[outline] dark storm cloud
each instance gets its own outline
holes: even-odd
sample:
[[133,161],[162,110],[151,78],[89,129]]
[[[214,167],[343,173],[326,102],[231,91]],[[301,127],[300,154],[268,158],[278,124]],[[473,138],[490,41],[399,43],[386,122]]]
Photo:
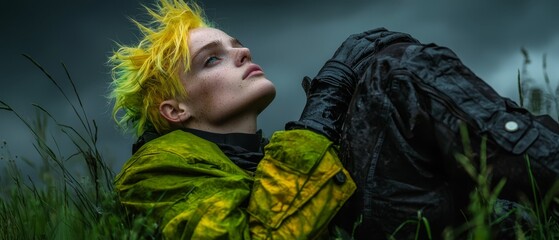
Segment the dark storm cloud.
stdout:
[[[461,56],[474,64],[483,58],[485,62],[493,62],[508,52],[519,52],[519,47],[537,48],[547,45],[557,36],[558,32],[552,23],[557,22],[558,18],[556,12],[559,8],[559,1],[541,1],[537,2],[519,1],[472,1],[448,1],[437,4],[431,4],[435,1],[428,1],[428,7],[422,7],[424,1],[418,1],[411,7],[424,10],[411,12],[406,18],[420,22],[428,23],[424,27],[435,27],[444,31],[439,31],[435,34],[427,29],[423,32],[417,32],[416,34],[435,42],[443,42],[460,52]],[[481,63],[475,66],[481,71],[489,71],[488,64]],[[413,32],[413,24],[406,27]]]
[[[411,1],[398,0],[394,1],[224,1],[200,1],[210,19],[220,28],[238,38],[251,49],[255,61],[263,67],[267,75],[277,87],[276,101],[260,116],[259,125],[268,134],[282,128],[284,123],[297,118],[304,104],[304,95],[299,83],[304,75],[313,76],[348,35],[376,27],[386,27],[391,30],[407,32],[424,42],[433,42],[452,48],[471,69],[505,94],[514,94],[506,85],[515,80],[516,71],[521,65],[520,47],[524,46],[536,53],[548,52],[551,65],[559,60],[559,33],[555,26],[559,21],[559,1],[445,1],[441,0]],[[115,42],[127,44],[138,42],[139,34],[127,17],[146,19],[141,4],[151,5],[153,1],[61,1],[9,2],[3,4],[4,11],[0,18],[2,24],[0,65],[2,74],[0,99],[16,107],[31,119],[34,115],[30,103],[40,103],[61,121],[77,124],[72,110],[50,82],[20,54],[27,53],[38,61],[60,81],[65,82],[65,74],[60,63],[65,63],[77,84],[89,116],[98,122],[101,148],[108,159],[117,161],[113,166],[118,167],[130,154],[131,137],[119,133],[110,119],[110,107],[105,97],[110,80],[109,69],[106,65],[107,58],[115,48]],[[0,112],[0,139],[6,139],[14,152],[20,155],[30,154],[32,147],[23,124],[6,112]],[[72,90],[64,82],[65,89]]]

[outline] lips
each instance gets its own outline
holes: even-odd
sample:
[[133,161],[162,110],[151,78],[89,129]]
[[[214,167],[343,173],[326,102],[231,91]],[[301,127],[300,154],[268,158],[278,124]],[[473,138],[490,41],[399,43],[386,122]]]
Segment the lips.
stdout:
[[255,75],[259,74],[263,74],[263,69],[262,71],[261,67],[256,64],[251,64],[247,69],[244,74],[242,78],[242,80],[244,80],[249,77]]

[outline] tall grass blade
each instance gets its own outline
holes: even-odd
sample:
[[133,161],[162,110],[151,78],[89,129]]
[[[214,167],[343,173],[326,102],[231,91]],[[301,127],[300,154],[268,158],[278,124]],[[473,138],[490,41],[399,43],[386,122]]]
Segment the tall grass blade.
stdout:
[[67,94],[66,93],[55,79],[37,62],[32,58],[29,56],[25,54],[22,55],[26,58],[38,68],[39,68],[42,73],[48,78],[59,91],[63,96],[72,108],[74,112],[76,117],[78,118],[82,125],[85,130],[87,130],[89,135],[92,135],[89,131],[90,128],[87,127],[82,117],[79,113],[76,107],[69,98]]
[[518,70],[517,75],[517,85],[519,97],[519,103],[520,107],[524,107],[524,97],[523,90],[521,82],[521,79],[520,70]]
[[[90,126],[89,121],[84,107],[80,96],[77,91],[75,84],[70,74],[68,69],[64,63],[61,63],[64,70],[66,74],[68,80],[71,86],[77,99],[81,110],[82,110],[82,114],[85,120],[84,124],[82,121],[82,125],[87,125],[87,129],[86,129],[89,135],[91,136],[94,134],[91,129],[91,124]],[[95,134],[96,136],[96,131]]]

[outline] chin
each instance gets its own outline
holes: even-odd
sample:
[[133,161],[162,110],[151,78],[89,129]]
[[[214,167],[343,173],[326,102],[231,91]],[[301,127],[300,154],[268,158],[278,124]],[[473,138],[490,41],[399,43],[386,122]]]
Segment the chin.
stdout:
[[258,92],[260,93],[258,97],[254,102],[258,105],[259,113],[263,111],[274,99],[276,95],[276,91],[275,87],[272,82],[266,79],[266,83],[259,87]]

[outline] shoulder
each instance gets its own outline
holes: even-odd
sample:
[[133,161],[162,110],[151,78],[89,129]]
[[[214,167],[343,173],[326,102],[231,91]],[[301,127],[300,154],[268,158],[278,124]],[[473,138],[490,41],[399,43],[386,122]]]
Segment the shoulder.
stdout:
[[202,154],[203,155],[220,155],[225,156],[216,144],[199,137],[191,133],[179,130],[172,131],[147,143],[138,150],[133,156],[139,156],[165,152],[168,153],[186,157],[194,156]]
[[221,175],[230,173],[235,174],[244,174],[243,170],[237,166],[221,151],[217,145],[211,142],[184,131],[177,130],[166,134],[147,143],[138,150],[124,165],[121,171],[129,173],[139,171],[143,172],[146,171],[150,172],[155,170],[160,171],[164,169],[175,171],[195,172],[202,171],[212,175]]

